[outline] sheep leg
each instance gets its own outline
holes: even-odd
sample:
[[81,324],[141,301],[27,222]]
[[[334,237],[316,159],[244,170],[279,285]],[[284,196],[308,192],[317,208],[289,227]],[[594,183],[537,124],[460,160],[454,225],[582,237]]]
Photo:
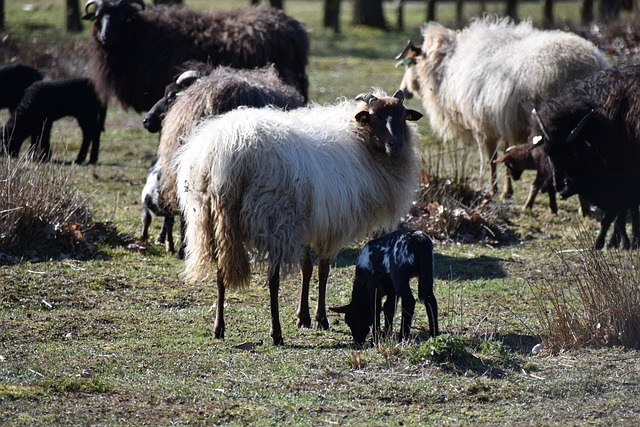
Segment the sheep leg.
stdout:
[[92,139],[93,139],[93,143],[91,145],[91,151],[90,155],[89,164],[96,164],[98,160],[98,156],[100,143],[100,136],[101,130],[97,129],[99,130],[96,130]]
[[401,322],[400,341],[407,339],[409,337],[412,321],[413,316],[415,311],[416,300],[410,292],[402,297],[402,311]]
[[[490,173],[490,178],[489,191],[487,195],[489,197],[493,197],[497,192],[498,185],[497,182],[497,169],[495,160],[497,159],[497,141],[491,140],[486,140],[485,143],[486,148],[489,159]],[[511,186],[510,182],[510,178],[507,176],[509,184],[509,188]],[[507,193],[505,188],[505,193],[503,196]]]
[[606,235],[612,222],[616,218],[617,214],[616,212],[606,212],[605,215],[601,221],[601,228],[595,242],[595,249],[602,249],[604,246]]
[[581,216],[585,217],[589,215],[591,207],[591,206],[590,202],[586,200],[586,199],[579,195],[579,199],[580,207],[579,211],[581,215]]
[[178,258],[180,259],[184,259],[185,255],[186,246],[185,237],[186,225],[186,221],[183,214],[181,213],[179,214],[180,234],[180,243],[178,251]]
[[299,305],[296,314],[298,318],[297,326],[300,328],[311,328],[311,323],[310,312],[308,298],[309,300],[309,291],[311,278],[313,270],[313,265],[310,254],[310,250],[307,246],[304,250],[301,262],[302,287],[300,294]]
[[315,319],[317,323],[318,329],[329,330],[329,325],[326,310],[326,290],[330,267],[330,261],[327,259],[320,259],[318,267],[318,298]]
[[174,223],[174,215],[163,216],[163,221],[162,225],[161,234],[162,236],[162,230],[166,231],[165,232],[166,238],[166,253],[173,253],[175,249],[174,241],[172,232]]
[[530,191],[524,206],[525,209],[532,209],[535,199],[540,189],[540,187],[536,181],[534,181],[530,187]]
[[279,276],[280,266],[277,264],[272,275],[269,279],[270,303],[270,308],[272,325],[270,334],[274,345],[283,345],[283,342],[281,326],[279,318],[279,306],[278,302],[279,284]]
[[75,163],[77,164],[81,164],[85,161],[88,150],[91,143],[91,139],[89,129],[84,126],[81,126],[83,137],[82,143],[77,157]]
[[631,218],[632,232],[631,249],[638,249],[640,246],[640,213],[637,205],[631,207],[630,212]]
[[46,121],[43,125],[43,127],[40,139],[40,143],[38,153],[38,158],[47,161],[49,161],[51,157],[50,138],[52,127],[52,121]]
[[217,286],[218,290],[217,301],[216,315],[214,323],[214,337],[220,339],[224,338],[225,323],[224,322],[224,311],[225,289],[222,273],[220,269],[218,269],[217,274]]
[[625,209],[617,215],[614,225],[614,230],[610,239],[606,247],[614,247],[616,248],[621,247],[625,249],[629,249],[631,245],[628,235],[626,231],[626,214],[627,210]]
[[393,319],[395,314],[398,297],[397,295],[388,295],[383,306],[383,311],[385,323],[385,326],[383,334],[384,337],[388,337],[392,333],[393,325]]
[[152,218],[151,212],[145,207],[143,207],[142,220],[142,231],[141,242],[146,243],[148,240],[148,232]]

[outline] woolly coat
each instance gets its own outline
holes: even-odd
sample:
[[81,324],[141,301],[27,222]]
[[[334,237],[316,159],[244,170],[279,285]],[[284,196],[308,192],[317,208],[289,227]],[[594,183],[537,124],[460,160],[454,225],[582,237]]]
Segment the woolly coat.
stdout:
[[393,228],[410,207],[418,181],[419,161],[416,135],[409,125],[405,131],[405,146],[395,157],[372,151],[359,124],[353,119],[364,103],[344,102],[330,106],[313,106],[285,112],[272,109],[239,109],[219,117],[205,121],[189,138],[187,144],[178,157],[178,197],[187,222],[186,237],[187,242],[186,273],[191,280],[205,278],[216,260],[227,288],[238,288],[249,284],[249,250],[257,262],[268,262],[271,276],[277,266],[282,266],[285,272],[299,265],[302,248],[307,245],[315,249],[321,258],[332,258],[348,243],[372,230]]

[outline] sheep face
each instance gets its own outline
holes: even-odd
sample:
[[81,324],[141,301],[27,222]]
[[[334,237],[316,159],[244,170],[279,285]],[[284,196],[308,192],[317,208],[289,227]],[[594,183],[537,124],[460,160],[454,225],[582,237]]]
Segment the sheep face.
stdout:
[[142,0],[89,0],[85,6],[85,14],[82,19],[94,21],[93,35],[100,44],[106,47],[115,45],[120,40],[123,27],[131,23],[139,11],[144,10],[145,6]]
[[391,97],[378,98],[371,94],[360,94],[355,99],[363,101],[367,104],[365,108],[357,113],[355,117],[361,132],[367,136],[365,140],[370,141],[372,151],[392,156],[398,155],[402,150],[405,142],[406,126],[406,121],[415,121],[421,118],[422,114],[414,110],[405,108],[403,104],[404,96],[403,91],[399,90]]
[[564,199],[578,192],[573,178],[582,176],[585,172],[596,173],[605,165],[606,161],[601,155],[593,141],[601,140],[600,131],[596,131],[593,125],[598,119],[594,115],[594,110],[586,104],[580,103],[564,109],[552,102],[548,102],[540,111],[533,110],[532,137],[533,143],[537,145],[543,144],[543,149],[550,159],[553,169],[555,188]]
[[166,86],[164,97],[157,101],[149,111],[143,120],[143,126],[151,133],[156,133],[160,131],[162,123],[167,112],[178,96],[194,82],[205,73],[195,70],[184,71],[174,82]]
[[407,99],[411,99],[415,96],[420,98],[420,89],[418,73],[416,65],[420,56],[422,53],[420,46],[416,46],[412,41],[409,41],[403,52],[398,55],[395,59],[398,60],[395,66],[405,66],[405,73],[401,82],[400,87]]

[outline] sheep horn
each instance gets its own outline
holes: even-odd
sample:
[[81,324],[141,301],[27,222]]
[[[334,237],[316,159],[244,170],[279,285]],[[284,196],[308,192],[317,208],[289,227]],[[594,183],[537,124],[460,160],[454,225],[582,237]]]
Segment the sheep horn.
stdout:
[[395,57],[394,59],[396,60],[400,60],[405,58],[409,52],[409,51],[417,49],[416,48],[416,47],[411,40],[408,40],[407,44],[402,52]]
[[184,72],[176,79],[176,84],[180,86],[188,86],[191,84],[197,79],[201,77],[201,73],[197,71],[193,70],[189,70]]
[[536,121],[540,128],[545,139],[549,141],[550,139],[545,127],[540,117],[535,108],[532,109],[532,114],[536,120]]
[[[81,17],[84,20],[91,20],[95,19],[95,10],[97,9],[98,5],[98,1],[94,0],[89,0],[85,5],[85,15]],[[94,6],[96,7],[92,10],[94,11],[89,11],[90,7],[91,7]]]
[[594,112],[594,109],[590,109],[592,110],[584,116],[576,126],[570,133],[567,138],[567,143],[570,143],[574,141],[577,137],[580,132],[584,127],[586,125],[587,121]]
[[354,98],[357,100],[359,100],[364,102],[370,105],[370,104],[378,99],[378,98],[371,93],[361,93]]

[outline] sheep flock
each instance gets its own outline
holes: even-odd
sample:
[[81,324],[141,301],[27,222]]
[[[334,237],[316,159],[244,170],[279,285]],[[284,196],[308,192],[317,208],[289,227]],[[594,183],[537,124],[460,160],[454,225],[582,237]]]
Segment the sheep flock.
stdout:
[[[570,31],[536,29],[529,20],[518,23],[491,15],[475,19],[458,31],[433,22],[422,25],[420,42],[411,40],[395,60],[403,69],[394,88],[380,88],[377,81],[363,82],[362,93],[344,93],[335,102],[320,104],[313,100],[307,68],[313,50],[306,24],[271,6],[252,6],[232,11],[199,12],[180,5],[149,5],[140,0],[88,0],[83,18],[91,23],[84,74],[56,79],[35,68],[14,64],[0,66],[0,107],[10,110],[1,131],[0,155],[18,157],[24,140],[31,137],[29,152],[36,161],[49,161],[58,157],[50,142],[53,123],[65,117],[76,118],[83,135],[76,163],[99,164],[99,150],[114,142],[101,140],[108,106],[115,102],[146,116],[138,125],[158,134],[158,146],[146,177],[141,175],[142,237],[132,248],[147,248],[152,213],[164,219],[158,242],[166,243],[167,252],[174,253],[173,224],[178,215],[181,235],[179,257],[184,259],[184,280],[217,289],[214,337],[225,338],[224,306],[227,292],[241,291],[250,286],[253,268],[262,267],[268,283],[272,340],[277,346],[284,343],[279,311],[280,278],[301,270],[298,327],[310,327],[309,291],[314,258],[318,260],[318,291],[315,321],[320,329],[329,329],[325,301],[331,264],[345,247],[369,237],[379,254],[365,260],[386,267],[367,266],[371,282],[359,290],[380,290],[389,297],[383,313],[392,319],[395,308],[388,301],[403,293],[403,315],[409,318],[399,337],[407,339],[415,300],[406,291],[408,277],[389,278],[389,259],[424,263],[419,279],[429,286],[427,307],[432,337],[438,334],[437,307],[433,287],[433,243],[441,239],[419,215],[436,216],[440,203],[421,203],[427,137],[454,148],[458,142],[475,147],[481,160],[472,202],[492,206],[509,203],[497,198],[497,175],[503,165],[505,181],[502,198],[514,197],[511,181],[530,169],[536,173],[524,208],[531,211],[538,191],[549,192],[549,210],[558,216],[556,196],[579,199],[583,216],[600,209],[604,215],[594,247],[640,247],[640,194],[634,185],[640,154],[640,67],[618,65],[592,42]],[[395,253],[406,246],[385,241],[384,236],[403,228],[421,231],[415,253]],[[362,343],[372,325],[377,338],[380,320],[362,319],[356,341]],[[407,105],[412,97],[419,98],[420,112]],[[471,222],[483,219],[458,209]],[[628,215],[632,225],[631,239],[625,231]],[[615,225],[611,240],[604,242],[610,225]],[[390,52],[389,72],[394,73],[394,53]],[[420,136],[416,122],[421,118],[425,131]],[[490,166],[487,181],[483,167]],[[430,176],[430,186],[439,177]]]

